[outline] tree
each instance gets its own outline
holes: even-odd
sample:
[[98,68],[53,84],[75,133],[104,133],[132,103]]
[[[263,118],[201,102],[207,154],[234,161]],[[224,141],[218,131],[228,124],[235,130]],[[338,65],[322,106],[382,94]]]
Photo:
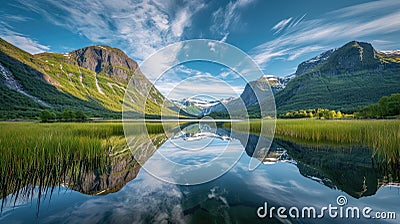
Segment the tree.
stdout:
[[342,111],[338,111],[336,114],[337,119],[338,118],[342,118],[343,116],[341,112]]
[[378,102],[378,103],[370,105],[358,111],[358,112],[356,117],[363,118],[384,118],[386,117],[400,115],[400,94],[392,94],[391,96],[387,97],[388,96],[383,96]]
[[39,113],[39,117],[42,122],[48,122],[54,120],[55,120],[56,116],[54,113],[48,110],[43,110]]
[[75,114],[75,118],[80,121],[83,121],[87,119],[87,117],[84,113],[83,111],[76,111]]
[[333,110],[332,110],[328,112],[328,118],[331,119],[335,118],[336,116],[336,112]]
[[320,119],[327,118],[328,118],[328,111],[330,110],[318,108],[316,113],[318,118]]
[[62,116],[63,119],[69,121],[71,121],[75,119],[75,115],[74,111],[71,110],[71,109],[67,109],[63,111]]
[[378,101],[378,108],[377,108],[378,110],[376,115],[380,117],[382,117],[388,114],[388,110],[389,98],[390,97],[384,96]]

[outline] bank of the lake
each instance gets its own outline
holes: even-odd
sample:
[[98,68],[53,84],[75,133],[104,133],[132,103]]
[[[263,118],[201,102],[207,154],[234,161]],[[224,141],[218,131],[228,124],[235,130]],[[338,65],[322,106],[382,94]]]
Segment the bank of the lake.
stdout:
[[[328,120],[306,119],[277,119],[274,137],[308,144],[321,145],[330,145],[365,146],[372,150],[372,156],[379,155],[379,158],[391,163],[400,163],[400,120]],[[225,127],[232,127],[233,130],[241,131],[245,131],[249,128],[251,133],[260,133],[262,128],[270,128],[270,120],[262,120],[263,124],[259,121],[250,121],[249,124],[245,123],[226,123]]]

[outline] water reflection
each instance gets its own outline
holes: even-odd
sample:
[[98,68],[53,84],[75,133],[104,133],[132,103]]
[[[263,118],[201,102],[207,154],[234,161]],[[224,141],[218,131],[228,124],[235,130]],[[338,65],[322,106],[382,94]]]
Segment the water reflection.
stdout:
[[[125,137],[120,135],[108,136],[107,142],[100,143],[110,145],[109,149],[96,154],[73,153],[66,149],[58,148],[67,152],[60,152],[54,155],[53,154],[35,155],[39,158],[29,158],[30,154],[25,154],[24,160],[31,160],[39,162],[31,162],[29,166],[11,170],[0,178],[1,199],[1,211],[6,206],[13,206],[19,203],[27,202],[36,197],[38,198],[37,209],[39,209],[41,201],[51,197],[55,190],[60,186],[89,195],[104,195],[118,191],[137,176],[142,164],[150,158],[157,149],[154,144],[161,146],[168,139],[164,133],[153,133],[149,135],[143,133],[140,129],[136,135],[132,135],[130,139],[135,149],[133,154],[127,147]],[[19,164],[21,158],[14,155],[14,161],[9,160],[10,162]],[[8,169],[11,167],[17,167],[11,164],[1,168]]]
[[[308,146],[275,138],[268,151],[268,138],[253,134],[247,135],[211,125],[194,123],[172,129],[175,135],[169,138],[164,133],[150,132],[150,139],[141,132],[130,135],[128,143],[133,151],[127,149],[123,136],[115,136],[115,148],[100,157],[90,160],[83,156],[81,160],[74,160],[70,163],[62,162],[64,172],[42,172],[56,168],[41,169],[32,167],[29,174],[37,178],[23,183],[18,176],[1,183],[1,188],[6,190],[8,196],[4,195],[2,203],[8,202],[5,209],[11,208],[15,202],[23,204],[35,197],[38,209],[42,197],[50,194],[60,185],[87,195],[104,195],[100,197],[85,197],[81,195],[71,194],[79,199],[79,206],[67,209],[75,199],[69,195],[54,196],[52,203],[62,208],[43,214],[48,222],[59,222],[59,220],[101,222],[105,220],[120,222],[142,221],[159,222],[197,222],[201,221],[218,222],[233,222],[266,221],[256,219],[254,210],[267,200],[273,205],[289,205],[293,203],[311,205],[324,205],[325,201],[334,199],[341,190],[356,200],[365,198],[364,203],[371,203],[382,208],[396,203],[398,197],[382,200],[388,203],[384,206],[381,200],[377,202],[368,202],[368,196],[376,195],[379,191],[386,192],[384,197],[393,196],[384,186],[399,184],[399,169],[387,167],[380,167],[371,160],[371,154],[368,149],[356,147],[349,148],[345,147]],[[142,165],[155,167],[161,174],[175,176],[167,167],[162,166],[154,155],[157,150],[162,151],[172,160],[183,161],[189,164],[206,163],[220,153],[221,148],[237,153],[246,152],[236,166],[225,175],[211,182],[196,186],[181,186],[164,183],[141,171]],[[200,148],[205,147],[209,150],[193,156],[192,152],[178,152],[174,144]],[[248,172],[247,165],[250,158],[255,158],[263,164],[253,172]],[[18,215],[23,216],[23,209],[17,209],[9,213],[16,216],[5,216],[4,221],[17,219]],[[52,166],[57,167],[60,163],[54,162]],[[76,217],[69,215],[79,213]]]
[[374,195],[381,186],[388,184],[395,184],[399,182],[399,170],[397,166],[386,167],[382,167],[382,164],[376,164],[371,157],[371,153],[367,148],[359,147],[350,147],[326,146],[322,147],[318,146],[307,146],[279,139],[275,139],[275,143],[276,147],[281,147],[287,149],[288,154],[296,161],[300,172],[303,176],[310,178],[323,184],[329,187],[342,190],[355,198]]

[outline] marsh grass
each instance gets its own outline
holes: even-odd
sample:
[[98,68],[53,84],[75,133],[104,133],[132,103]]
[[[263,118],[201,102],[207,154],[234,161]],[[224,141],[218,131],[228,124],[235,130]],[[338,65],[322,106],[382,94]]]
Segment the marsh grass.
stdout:
[[[365,146],[372,150],[372,158],[376,156],[380,159],[390,163],[400,164],[400,120],[323,120],[301,119],[295,120],[277,120],[275,132],[275,137],[293,141],[298,141],[305,142],[316,145],[342,145]],[[257,133],[261,132],[261,121],[250,121],[250,132]],[[235,123],[231,126],[234,130],[240,131],[246,129],[247,123]],[[264,120],[264,124],[272,121]],[[270,125],[263,125],[263,127],[270,127]],[[230,127],[227,123],[225,127]]]
[[[44,123],[22,122],[1,122],[0,127],[0,189],[1,211],[5,203],[15,203],[19,199],[28,199],[37,193],[38,199],[37,207],[39,208],[41,199],[45,199],[47,194],[51,196],[54,188],[62,185],[72,188],[74,183],[80,183],[81,178],[87,173],[94,172],[100,175],[107,172],[113,156],[121,152],[128,152],[122,123],[115,122],[103,123]],[[133,122],[128,124],[132,135],[143,135],[158,136],[165,131],[169,131],[175,128],[176,124],[161,125],[161,123],[151,122],[145,123]],[[155,137],[155,146],[163,143]]]
[[[0,190],[2,201],[2,208],[5,202],[5,197],[10,194],[15,194],[13,198],[15,203],[18,197],[28,198],[34,194],[35,186],[38,186],[37,193],[39,197],[43,194],[53,191],[54,187],[61,185],[68,185],[67,179],[70,182],[77,182],[82,174],[90,170],[95,170],[100,173],[105,171],[108,160],[108,154],[113,149],[115,141],[113,137],[123,135],[122,123],[109,123],[105,124],[97,123],[56,123],[52,124],[30,123],[0,123],[0,152],[1,156],[0,165]],[[40,199],[37,203],[39,207]]]

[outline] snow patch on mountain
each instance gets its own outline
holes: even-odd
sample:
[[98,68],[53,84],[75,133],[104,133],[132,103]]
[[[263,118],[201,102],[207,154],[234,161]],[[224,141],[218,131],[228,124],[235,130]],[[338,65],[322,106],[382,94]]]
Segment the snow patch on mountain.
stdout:
[[285,76],[263,75],[258,81],[267,81],[269,84],[273,92],[275,93],[285,88],[288,82],[292,79],[296,77],[295,73],[291,75]]
[[[208,115],[211,111],[210,109],[219,104],[225,104],[229,102],[234,99],[234,97],[226,98],[227,99],[210,100],[194,97],[190,97],[192,98],[185,98],[181,100],[173,99],[169,100],[172,102],[177,106],[182,109],[186,111],[186,112],[193,113],[193,111],[197,111],[199,116],[204,115]],[[188,109],[191,108],[190,112],[186,109]]]
[[378,52],[389,55],[400,55],[400,50],[383,50]]

